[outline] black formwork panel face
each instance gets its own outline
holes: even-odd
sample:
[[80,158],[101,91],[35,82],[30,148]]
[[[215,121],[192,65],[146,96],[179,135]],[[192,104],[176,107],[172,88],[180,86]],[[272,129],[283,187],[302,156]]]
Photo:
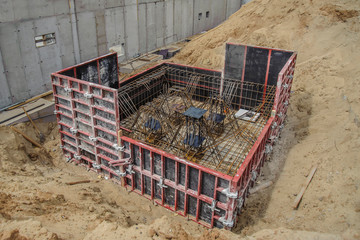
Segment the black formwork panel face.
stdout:
[[178,182],[179,184],[185,186],[186,174],[186,165],[185,165],[181,163],[178,164],[179,168],[178,173],[179,171],[178,175],[179,173],[178,178],[179,179]]
[[[130,145],[129,142],[124,141],[123,144],[126,150],[129,150],[130,149]],[[123,152],[123,158],[129,158],[130,156],[131,155],[125,152]]]
[[199,170],[191,167],[188,167],[189,174],[188,175],[188,188],[195,191],[198,191],[199,172]]
[[243,71],[245,52],[245,46],[239,45],[227,44],[226,47],[225,63],[224,72],[224,77],[227,78],[237,79],[241,80]]
[[132,148],[132,156],[134,160],[134,165],[139,166],[140,166],[141,161],[140,160],[140,150],[139,146],[135,145]]
[[67,76],[71,77],[75,77],[74,72],[75,68],[71,68],[71,69],[64,71],[61,72],[61,74]]
[[[78,79],[86,81],[117,89],[119,84],[118,72],[117,61],[117,54],[112,54],[105,57],[99,58],[87,63],[83,64],[79,66],[75,66],[74,69],[68,70],[60,73],[67,76],[74,77]],[[76,76],[75,77],[74,70],[75,69]]]
[[89,82],[100,84],[99,83],[98,68],[96,60],[83,65],[75,67],[76,71],[76,78],[82,80]]
[[144,177],[144,193],[150,196],[151,196],[151,178],[145,175],[143,175]]
[[165,156],[165,178],[172,181],[175,181],[175,161],[169,158],[166,158]]
[[151,169],[151,164],[150,151],[146,149],[143,149],[143,168],[146,170],[150,171]]
[[191,215],[195,217],[196,216],[197,208],[197,198],[193,197],[190,195],[188,195],[188,201],[187,212],[190,216]]
[[207,203],[203,201],[200,201],[200,208],[199,215],[199,219],[204,221],[210,224],[211,224],[212,214],[212,212],[210,208],[211,207],[210,204]]
[[212,198],[214,196],[215,184],[215,176],[207,173],[206,172],[202,172],[202,181],[201,190],[201,194],[203,194]]
[[161,200],[162,198],[162,193],[161,188],[158,184],[160,183],[156,180],[152,180],[154,181],[154,198],[159,199]]
[[99,59],[99,64],[101,85],[102,85],[117,89],[119,84],[118,74],[117,61],[117,56],[115,53],[114,55],[110,55],[104,58]]
[[267,70],[267,66],[269,55],[269,50],[260,48],[252,47],[247,47],[245,70],[244,81],[251,83],[243,85],[242,93],[241,97],[242,99],[241,104],[241,108],[248,109],[253,109],[261,103],[263,97],[264,85],[250,85],[253,83],[265,84]]
[[185,207],[185,193],[181,191],[177,191],[177,210],[181,210],[183,211]]
[[134,185],[135,189],[140,190],[141,190],[141,173],[140,173],[136,171],[135,170],[134,179]]
[[165,204],[169,205],[170,206],[174,206],[175,204],[175,189],[169,186],[166,186],[166,188],[164,188],[164,200]]
[[270,85],[275,85],[277,84],[278,76],[280,72],[293,53],[293,52],[280,51],[276,50],[272,50],[271,55],[269,71],[268,79],[267,84]]
[[158,175],[161,176],[162,176],[162,172],[161,155],[160,155],[156,153],[154,153],[153,162],[153,173]]

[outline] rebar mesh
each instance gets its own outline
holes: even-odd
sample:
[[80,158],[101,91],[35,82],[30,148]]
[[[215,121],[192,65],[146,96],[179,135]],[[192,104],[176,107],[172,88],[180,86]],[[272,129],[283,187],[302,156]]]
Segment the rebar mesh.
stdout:
[[[217,74],[197,72],[190,68],[180,68],[170,65],[165,65],[148,72],[119,88],[120,125],[132,131],[123,133],[127,136],[183,158],[229,175],[234,175],[255,142],[270,116],[274,99],[276,86],[266,86],[262,84],[230,79],[224,79],[221,87],[221,77]],[[196,111],[205,113],[198,118],[190,117],[184,113],[191,108]],[[240,109],[245,113],[241,116],[236,116]]]

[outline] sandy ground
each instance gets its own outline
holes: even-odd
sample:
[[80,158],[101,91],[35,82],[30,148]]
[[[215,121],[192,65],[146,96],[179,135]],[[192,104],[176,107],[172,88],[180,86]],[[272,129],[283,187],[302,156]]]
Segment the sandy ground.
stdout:
[[[298,55],[290,106],[285,127],[270,159],[265,165],[259,184],[269,180],[275,182],[272,186],[249,197],[236,229],[231,232],[222,230],[208,230],[149,201],[77,166],[65,163],[59,148],[58,129],[54,123],[38,123],[42,132],[46,135],[45,150],[34,148],[19,135],[4,127],[0,129],[0,239],[197,239],[360,239],[360,166],[359,162],[360,136],[360,67],[360,2],[356,0],[331,1],[309,0],[252,0],[220,26],[190,42],[172,61],[214,69],[223,69],[225,41],[296,50]],[[298,210],[292,210],[292,204],[313,165],[317,167],[317,171],[305,194]],[[34,138],[38,139],[29,123],[16,126]],[[69,186],[65,183],[90,179],[90,183]]]

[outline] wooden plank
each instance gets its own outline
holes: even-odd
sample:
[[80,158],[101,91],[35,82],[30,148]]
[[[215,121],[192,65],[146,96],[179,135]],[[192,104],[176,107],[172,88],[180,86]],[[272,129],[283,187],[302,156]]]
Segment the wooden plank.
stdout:
[[68,185],[73,185],[85,183],[90,183],[90,180],[82,180],[78,181],[65,183]]
[[16,132],[22,135],[23,137],[34,145],[40,148],[43,148],[42,145],[41,145],[31,138],[24,133],[22,132],[18,129],[12,126],[10,126],[11,129]]
[[308,176],[305,184],[301,189],[299,193],[294,201],[293,209],[297,209],[303,196],[305,192],[305,191],[310,183],[317,169],[316,165],[315,167],[313,167]]

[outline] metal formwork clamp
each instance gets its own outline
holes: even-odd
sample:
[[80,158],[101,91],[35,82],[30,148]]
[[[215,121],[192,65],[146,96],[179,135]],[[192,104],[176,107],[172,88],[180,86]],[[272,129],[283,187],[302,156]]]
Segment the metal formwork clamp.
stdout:
[[166,184],[165,186],[164,183],[164,179],[162,178],[160,178],[160,180],[158,184],[157,185],[161,188],[167,188]]
[[230,189],[228,188],[224,189],[221,191],[221,192],[227,196],[229,198],[231,198],[236,199],[238,196],[238,192],[230,192]]
[[71,161],[72,159],[72,157],[71,156],[67,156],[66,160],[67,159],[66,161],[67,163]]
[[253,170],[251,173],[251,180],[254,181],[256,180],[257,176],[258,175],[256,170]]
[[54,110],[54,111],[55,116],[58,112],[57,110]]
[[86,92],[84,93],[84,97],[89,99],[93,98],[93,94]]
[[278,126],[277,122],[274,122],[272,125],[272,129],[276,128]]
[[206,205],[213,213],[215,211],[220,212],[220,210],[216,208],[217,200],[213,199],[212,202],[212,204],[210,206]]
[[285,83],[284,85],[283,83],[283,88],[286,89],[290,86],[289,85]]
[[124,146],[120,146],[117,144],[113,144],[112,147],[117,151],[121,151],[122,153],[125,149],[125,147]]
[[94,169],[101,169],[101,165],[96,163],[93,163],[92,165]]
[[97,140],[97,138],[95,137],[89,136],[89,140],[93,142],[96,142]]
[[59,148],[62,149],[64,148],[64,145],[59,145]]
[[65,92],[70,93],[72,92],[72,89],[67,87],[65,87],[64,90]]
[[220,222],[226,227],[232,228],[234,225],[234,220],[230,219],[226,220],[225,215],[221,217],[217,220]]
[[284,124],[281,124],[280,126],[280,130],[284,128]]
[[281,112],[276,115],[280,118],[284,117],[283,116],[283,113]]
[[271,153],[273,149],[272,145],[268,144],[265,146],[265,154],[270,154]]
[[129,175],[130,173],[130,175],[135,173],[135,171],[133,171],[132,167],[133,169],[133,165],[131,164],[129,164],[126,170],[126,173],[127,171]]
[[77,134],[78,130],[75,128],[70,128],[70,132],[73,134]]
[[238,199],[238,209],[240,212],[240,210],[244,203],[244,198],[240,196]]
[[76,154],[74,154],[75,161],[76,160],[81,160],[81,156]]
[[115,170],[115,173],[120,177],[125,177],[127,175],[126,171],[124,172],[119,171],[121,170]]
[[293,76],[294,75],[290,74],[287,76],[289,79],[293,79]]

